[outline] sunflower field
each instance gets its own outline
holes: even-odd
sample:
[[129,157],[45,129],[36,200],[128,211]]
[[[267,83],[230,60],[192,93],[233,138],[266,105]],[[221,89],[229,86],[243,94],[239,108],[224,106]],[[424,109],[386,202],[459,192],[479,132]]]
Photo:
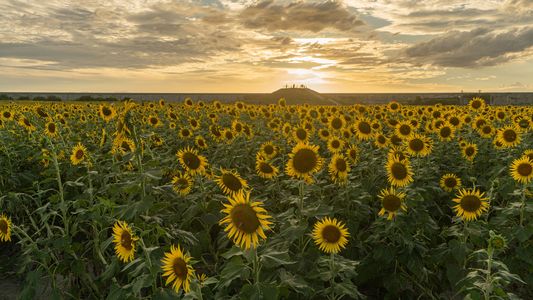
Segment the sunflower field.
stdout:
[[392,102],[384,105],[316,106],[287,104],[283,98],[274,106],[185,100],[181,103],[123,101],[114,103],[78,102],[7,102],[0,105],[0,281],[17,285],[15,293],[0,289],[0,298],[19,299],[532,299],[533,284],[533,106],[491,106],[476,97],[466,106],[410,106]]

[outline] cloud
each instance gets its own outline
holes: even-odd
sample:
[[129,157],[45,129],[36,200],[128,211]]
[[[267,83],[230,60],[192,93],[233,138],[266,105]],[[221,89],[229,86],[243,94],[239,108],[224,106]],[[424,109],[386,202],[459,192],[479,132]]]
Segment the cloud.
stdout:
[[333,29],[344,32],[350,31],[354,31],[365,23],[360,20],[338,1],[328,1],[316,3],[300,2],[294,2],[286,4],[281,4],[273,0],[266,0],[247,7],[240,12],[239,16],[239,20],[245,27],[253,29],[264,29],[271,32],[280,30],[287,31],[301,31],[317,33],[326,29]]
[[528,48],[533,47],[533,27],[526,27],[524,28],[516,28],[503,31],[493,31],[487,28],[480,28],[466,32],[452,31],[446,33],[438,36],[430,40],[416,44],[407,48],[403,53],[411,62],[424,63],[447,67],[474,67],[491,66],[503,63],[519,57],[527,52]]

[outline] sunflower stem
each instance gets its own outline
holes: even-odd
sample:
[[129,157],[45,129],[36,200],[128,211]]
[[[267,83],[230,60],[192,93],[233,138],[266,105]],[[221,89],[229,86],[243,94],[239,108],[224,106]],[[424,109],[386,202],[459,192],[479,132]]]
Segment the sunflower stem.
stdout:
[[525,185],[522,189],[521,198],[520,215],[520,219],[519,223],[521,227],[523,227],[524,215],[526,204],[525,189],[526,191]]
[[62,215],[65,231],[65,235],[69,237],[69,225],[67,213],[68,207],[67,209],[67,204],[65,203],[63,186],[61,178],[61,174],[58,161],[57,159],[57,155],[56,150],[50,139],[46,138],[51,148],[52,156],[53,161],[56,173],[56,178],[58,186],[60,201],[60,207]]
[[329,282],[330,284],[331,293],[328,297],[328,299],[336,299],[336,297],[334,287],[335,279],[336,275],[335,260],[335,253],[332,252],[330,255],[330,270],[331,274]]
[[493,252],[494,252],[490,242],[489,243],[487,253],[488,257],[487,262],[487,271],[485,283],[487,289],[483,290],[484,298],[485,300],[489,300],[492,292],[492,276],[491,272],[493,259]]

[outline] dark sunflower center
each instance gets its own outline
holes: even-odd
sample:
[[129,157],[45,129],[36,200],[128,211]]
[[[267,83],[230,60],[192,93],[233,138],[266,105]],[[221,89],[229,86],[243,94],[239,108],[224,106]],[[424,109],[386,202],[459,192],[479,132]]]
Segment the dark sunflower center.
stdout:
[[262,173],[269,174],[273,173],[273,169],[269,164],[265,162],[261,162],[259,166],[259,169]]
[[235,130],[239,132],[242,131],[242,125],[238,123],[235,125]]
[[175,182],[177,183],[175,183],[178,187],[183,188],[187,187],[189,184],[188,180],[184,178],[180,178]]
[[230,131],[226,131],[225,134],[226,139],[231,140],[233,137],[233,133]]
[[449,122],[453,125],[456,126],[459,124],[459,119],[457,117],[454,117],[450,118]]
[[51,123],[49,124],[48,125],[48,129],[50,133],[54,133],[56,129],[56,128],[55,124]]
[[349,152],[349,156],[353,159],[356,159],[357,157],[357,151],[353,149],[352,148]]
[[1,232],[5,235],[7,235],[8,228],[8,224],[6,220],[0,220],[0,232]]
[[331,124],[332,128],[336,129],[340,129],[342,127],[342,123],[341,119],[337,118],[333,118],[335,119],[332,119]]
[[200,139],[198,140],[198,144],[200,147],[204,147],[205,145],[204,140]]
[[328,225],[323,228],[322,233],[322,238],[328,243],[337,243],[341,237],[341,232],[337,226],[332,225]]
[[490,134],[492,130],[492,127],[488,126],[484,126],[482,130],[484,132],[482,133],[489,134]]
[[382,135],[378,136],[378,139],[377,139],[380,144],[382,144],[386,143],[386,138]]
[[242,184],[240,180],[234,175],[230,173],[227,173],[222,175],[222,181],[225,186],[232,191],[236,192],[242,189]]
[[499,119],[504,119],[505,117],[505,113],[501,112],[499,112],[498,111],[497,116]]
[[340,141],[338,140],[333,140],[331,143],[332,147],[335,148],[339,148],[340,146]]
[[394,212],[398,210],[401,206],[401,200],[398,196],[394,195],[385,195],[382,200],[382,204],[384,209],[390,212]]
[[173,270],[175,274],[176,277],[182,280],[182,281],[186,279],[188,274],[188,270],[186,262],[180,257],[178,257],[174,259],[173,264]]
[[121,147],[124,151],[128,152],[131,151],[131,148],[128,142],[124,141],[123,141],[121,145]]
[[254,233],[260,225],[260,222],[258,218],[256,213],[250,205],[246,204],[242,204],[235,206],[232,210],[230,215],[233,223],[238,229],[243,231],[248,234]]
[[151,119],[150,117],[150,122],[152,125],[156,125],[158,123],[158,119],[153,117]]
[[397,162],[393,164],[391,168],[391,172],[394,178],[401,180],[406,178],[408,174],[406,166],[404,164]]
[[4,118],[10,118],[11,117],[11,113],[6,111],[6,112],[3,113]]
[[269,155],[273,154],[274,150],[274,147],[270,145],[266,145],[263,149],[266,154]]
[[410,141],[409,140],[409,145],[410,149],[416,152],[419,152],[423,150],[425,145],[424,146],[424,142],[420,139],[414,139]]
[[30,127],[31,125],[31,124],[28,119],[25,118],[23,121],[26,126]]
[[529,163],[521,163],[517,168],[517,172],[522,176],[528,176],[532,174],[533,170],[533,166]]
[[366,122],[361,122],[358,127],[359,131],[364,134],[370,134],[371,132],[371,125]]
[[392,110],[396,110],[398,107],[399,106],[395,103],[392,103],[394,104],[390,104],[392,105],[390,106]]
[[402,141],[403,140],[396,135],[393,135],[390,140],[391,140],[392,144],[397,145],[399,145]]
[[329,137],[330,133],[329,135],[329,131],[325,130],[322,130],[321,133],[323,137]]
[[109,108],[105,107],[103,107],[102,112],[104,116],[109,116],[113,113],[112,112]]
[[340,172],[345,172],[347,169],[347,165],[345,160],[343,159],[337,159],[335,163],[335,165],[336,169]]
[[183,130],[182,131],[182,136],[186,137],[190,135],[190,134],[189,130],[185,129]]
[[190,126],[196,127],[198,124],[196,120],[191,120],[190,124],[192,125]]
[[124,230],[121,236],[121,238],[120,242],[122,247],[129,251],[130,250],[133,248],[132,242],[132,238],[131,234],[127,231]]
[[449,177],[444,180],[444,182],[445,186],[451,188],[455,187],[457,185],[457,181],[456,179],[452,177]]
[[316,167],[318,160],[317,156],[313,150],[307,149],[301,149],[297,152],[296,152],[293,158],[293,166],[295,170],[301,173],[308,173],[310,172]]
[[411,127],[407,125],[401,125],[399,130],[401,134],[405,135],[409,135],[411,131]]
[[451,129],[448,127],[444,127],[440,129],[440,133],[441,137],[444,137],[445,138],[450,136],[451,134]]
[[505,141],[509,142],[513,142],[517,139],[517,135],[515,131],[511,129],[508,129],[503,132],[503,137]]
[[80,149],[76,151],[75,155],[76,159],[82,159],[84,155],[84,151],[81,149]]
[[472,107],[476,109],[480,108],[481,106],[481,102],[477,100],[474,100],[472,103]]
[[193,153],[189,152],[185,152],[183,155],[183,160],[185,165],[189,168],[194,170],[199,168],[201,164],[201,162],[198,156]]
[[476,212],[481,206],[481,199],[478,197],[474,195],[465,195],[461,200],[460,205],[462,209],[468,212]]
[[301,140],[305,140],[307,137],[307,132],[303,129],[299,128],[301,129],[297,129],[296,134],[297,138]]
[[475,152],[475,149],[472,147],[467,147],[465,150],[465,154],[468,156],[472,156]]

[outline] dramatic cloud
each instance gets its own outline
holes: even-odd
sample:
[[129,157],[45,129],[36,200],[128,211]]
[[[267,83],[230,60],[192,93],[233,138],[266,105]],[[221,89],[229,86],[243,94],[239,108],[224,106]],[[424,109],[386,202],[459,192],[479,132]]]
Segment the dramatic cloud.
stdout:
[[288,30],[319,32],[329,28],[341,31],[354,31],[364,23],[360,20],[338,1],[329,1],[318,3],[295,2],[287,4],[279,4],[273,0],[266,0],[245,8],[241,13],[239,17],[241,21],[247,28],[258,29],[265,29],[269,31]]

